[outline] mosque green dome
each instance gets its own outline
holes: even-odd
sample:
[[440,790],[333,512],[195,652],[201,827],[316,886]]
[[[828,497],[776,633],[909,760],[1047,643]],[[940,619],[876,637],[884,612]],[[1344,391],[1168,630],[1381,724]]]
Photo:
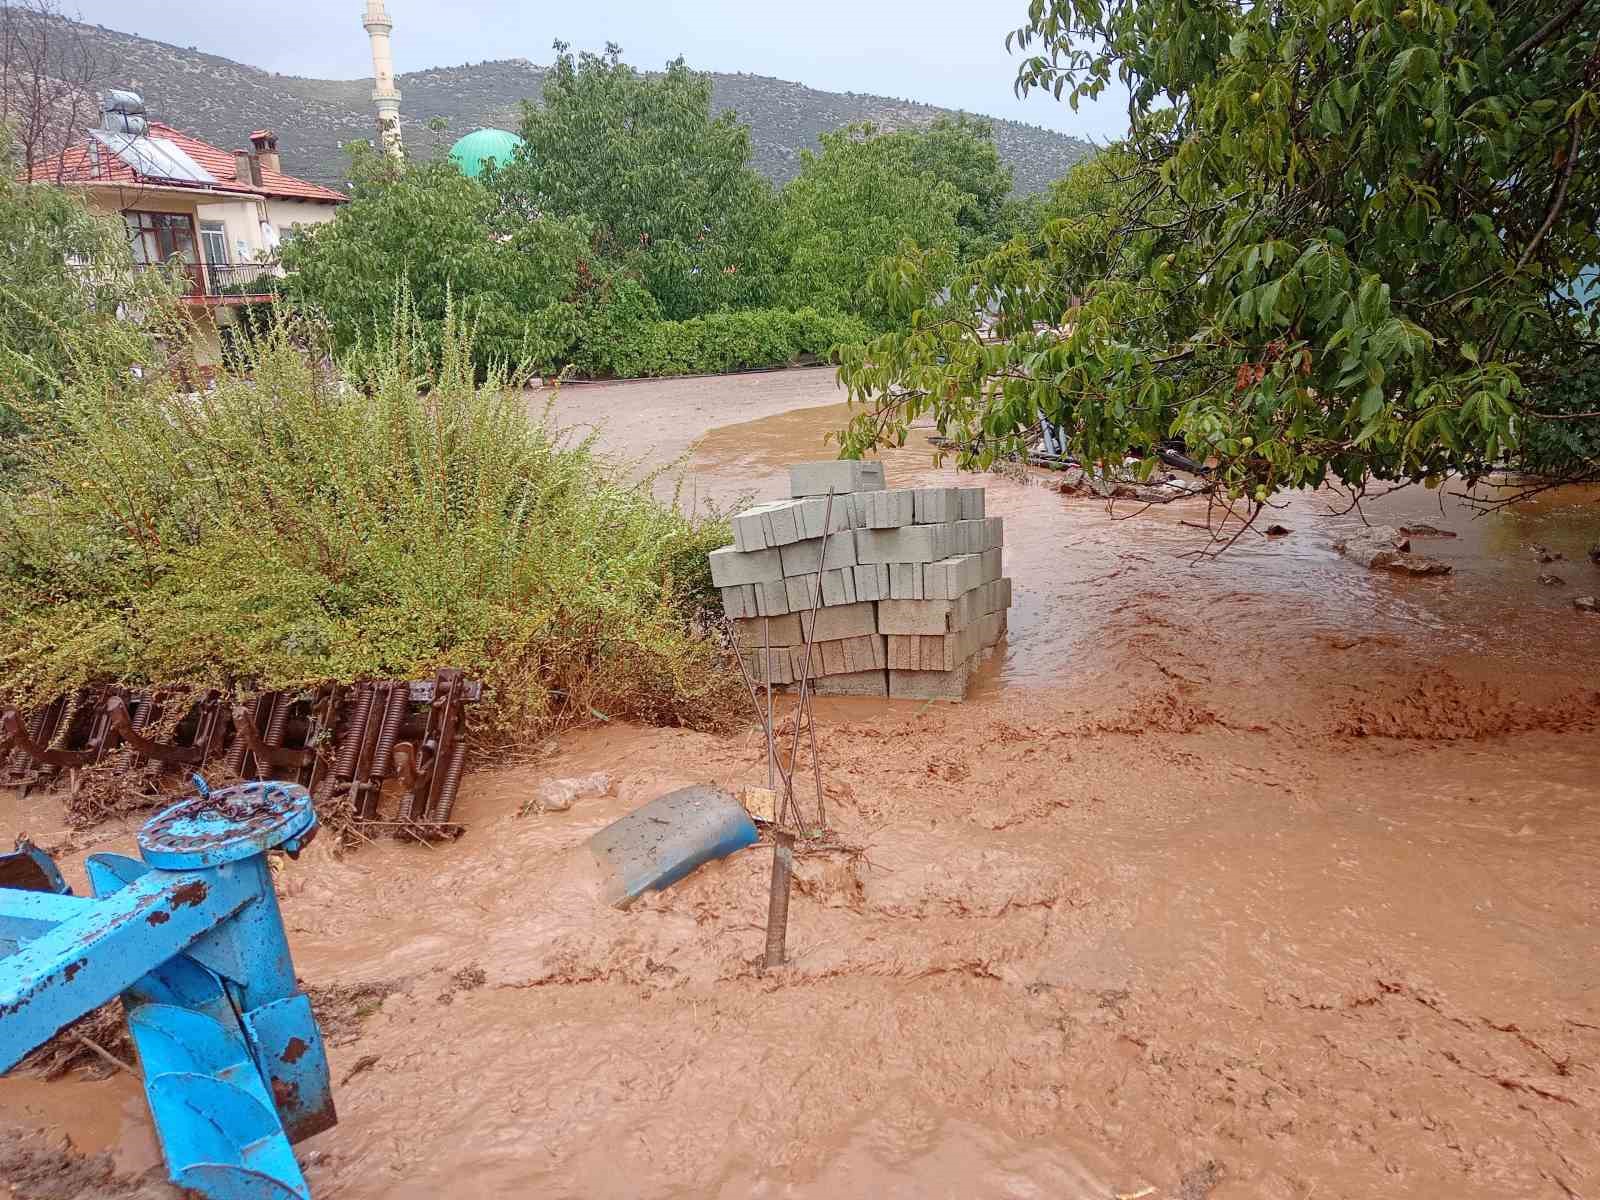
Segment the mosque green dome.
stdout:
[[491,160],[499,167],[507,166],[523,143],[523,139],[511,132],[492,128],[479,128],[456,141],[449,152],[449,157],[466,177],[476,178],[483,172]]

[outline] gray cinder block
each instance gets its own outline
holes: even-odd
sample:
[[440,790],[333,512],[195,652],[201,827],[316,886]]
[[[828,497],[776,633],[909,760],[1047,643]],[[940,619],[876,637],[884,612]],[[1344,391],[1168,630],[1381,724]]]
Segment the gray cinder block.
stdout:
[[960,496],[960,519],[964,520],[981,519],[985,516],[985,489],[981,487],[962,487],[958,489]]
[[853,568],[857,600],[864,602],[886,600],[890,598],[890,566],[886,564],[863,564]]
[[894,599],[917,600],[924,598],[924,565],[919,563],[892,563],[887,565],[890,575],[890,596]]
[[[855,586],[854,568],[844,568],[822,573],[822,605],[827,606],[856,604],[858,598]],[[818,577],[816,572],[787,578],[784,582],[786,586],[789,610],[796,613],[809,613],[816,603],[815,596]]]
[[953,670],[981,648],[983,628],[981,624],[939,636],[913,635],[888,635],[887,640],[888,665],[892,669],[906,670],[945,671]]
[[815,695],[823,696],[886,697],[888,693],[888,671],[877,669],[836,675],[824,676],[815,679]]
[[980,639],[982,647],[990,647],[996,645],[1005,635],[1008,629],[1007,614],[1003,609],[983,617],[978,625],[973,627],[980,631]]
[[785,581],[777,580],[750,585],[754,588],[756,616],[773,617],[785,615],[793,610],[788,602]]
[[969,686],[973,661],[969,658],[952,671],[930,671],[890,669],[887,673],[890,698],[917,700],[942,700],[959,702],[964,700]]
[[[858,602],[853,604],[825,607],[817,610],[815,640],[826,641],[873,635],[877,633],[875,605],[869,602]],[[802,633],[810,629],[812,613],[801,611],[800,616]]]
[[858,562],[853,530],[828,537],[825,553],[822,538],[808,539],[781,547],[779,551],[783,576],[794,576],[817,572],[820,555],[826,553],[826,562],[822,564],[822,569],[829,570],[855,566]]
[[819,538],[823,535],[824,518],[828,517],[828,533],[838,533],[854,528],[856,524],[856,503],[850,494],[834,495],[830,514],[827,497],[813,498],[787,502],[796,506],[800,528],[799,537],[792,540]]
[[947,557],[952,553],[953,523],[908,526],[894,529],[859,529],[855,531],[857,560],[863,563],[927,563]]
[[754,588],[752,584],[720,588],[720,592],[725,614],[730,619],[757,617]]
[[983,562],[980,556],[969,554],[961,554],[927,564],[924,568],[924,599],[956,600],[983,582],[982,575]]
[[888,600],[878,605],[878,629],[883,634],[933,636],[961,631],[995,610],[986,606],[999,593],[990,591],[996,585],[981,585],[963,593],[957,599],[927,599],[920,601]]
[[[810,678],[851,674],[872,670],[883,670],[887,662],[885,640],[876,634],[816,641],[811,647]],[[806,648],[801,645],[790,647],[791,670],[797,681],[806,676]]]
[[858,494],[857,500],[863,510],[861,527],[871,529],[892,529],[912,524],[915,518],[915,503],[916,491],[912,489],[888,489]]
[[781,617],[769,618],[740,619],[733,622],[736,642],[741,648],[758,650],[765,644],[774,647],[798,645],[803,640],[798,614],[789,614]]
[[877,461],[845,460],[828,460],[824,461],[793,464],[790,469],[791,497],[825,496],[831,488],[836,494],[880,490],[886,486],[883,464]]
[[915,523],[920,524],[949,523],[961,520],[960,490],[952,487],[915,488]]
[[713,583],[719,588],[781,580],[784,574],[778,549],[766,549],[746,552],[731,546],[712,551],[709,555]]
[[1003,551],[999,546],[984,552],[982,556],[981,581],[987,582],[1001,577]]
[[794,679],[790,647],[772,647],[766,658],[767,666],[763,665],[763,653],[760,649],[740,651],[746,669],[757,684],[770,682],[776,685],[792,683]]

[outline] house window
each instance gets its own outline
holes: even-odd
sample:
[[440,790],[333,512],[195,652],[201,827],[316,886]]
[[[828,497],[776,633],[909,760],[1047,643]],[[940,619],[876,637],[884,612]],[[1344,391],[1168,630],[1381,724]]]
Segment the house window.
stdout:
[[140,264],[164,263],[175,258],[188,264],[198,261],[193,217],[188,214],[139,211],[132,211],[124,214],[130,238],[130,244],[133,260]]
[[219,221],[201,221],[200,226],[201,245],[206,263],[216,265],[227,265],[230,260],[227,234],[225,224]]

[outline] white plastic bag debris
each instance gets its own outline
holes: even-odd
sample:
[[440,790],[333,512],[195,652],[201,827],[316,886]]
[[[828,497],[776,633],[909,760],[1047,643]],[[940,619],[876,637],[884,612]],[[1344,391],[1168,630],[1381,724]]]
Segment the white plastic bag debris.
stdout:
[[570,810],[576,800],[591,798],[609,794],[613,783],[608,772],[597,772],[586,776],[546,780],[537,787],[534,794],[522,807],[522,815],[532,812],[562,812]]

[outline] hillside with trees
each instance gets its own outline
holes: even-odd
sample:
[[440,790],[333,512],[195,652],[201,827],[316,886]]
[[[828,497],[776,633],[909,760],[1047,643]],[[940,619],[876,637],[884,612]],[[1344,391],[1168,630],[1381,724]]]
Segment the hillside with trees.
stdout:
[[[347,163],[341,143],[374,136],[370,79],[326,80],[276,74],[204,52],[86,24],[84,30],[98,57],[119,75],[111,84],[140,90],[155,117],[224,147],[235,145],[252,128],[270,126],[280,132],[287,168],[303,177],[334,186],[346,179]],[[869,122],[886,129],[927,127],[949,111],[934,106],[874,95],[832,93],[760,75],[712,74],[713,110],[732,110],[750,127],[755,169],[779,184],[799,173],[802,151],[815,148],[820,135],[852,123]],[[424,158],[478,126],[518,128],[523,99],[541,95],[548,67],[517,58],[429,69],[396,78],[404,97],[402,117],[408,149]],[[1093,150],[1086,141],[1018,122],[994,120],[995,142],[1023,194],[1042,190]],[[352,36],[360,36],[351,15]]]

